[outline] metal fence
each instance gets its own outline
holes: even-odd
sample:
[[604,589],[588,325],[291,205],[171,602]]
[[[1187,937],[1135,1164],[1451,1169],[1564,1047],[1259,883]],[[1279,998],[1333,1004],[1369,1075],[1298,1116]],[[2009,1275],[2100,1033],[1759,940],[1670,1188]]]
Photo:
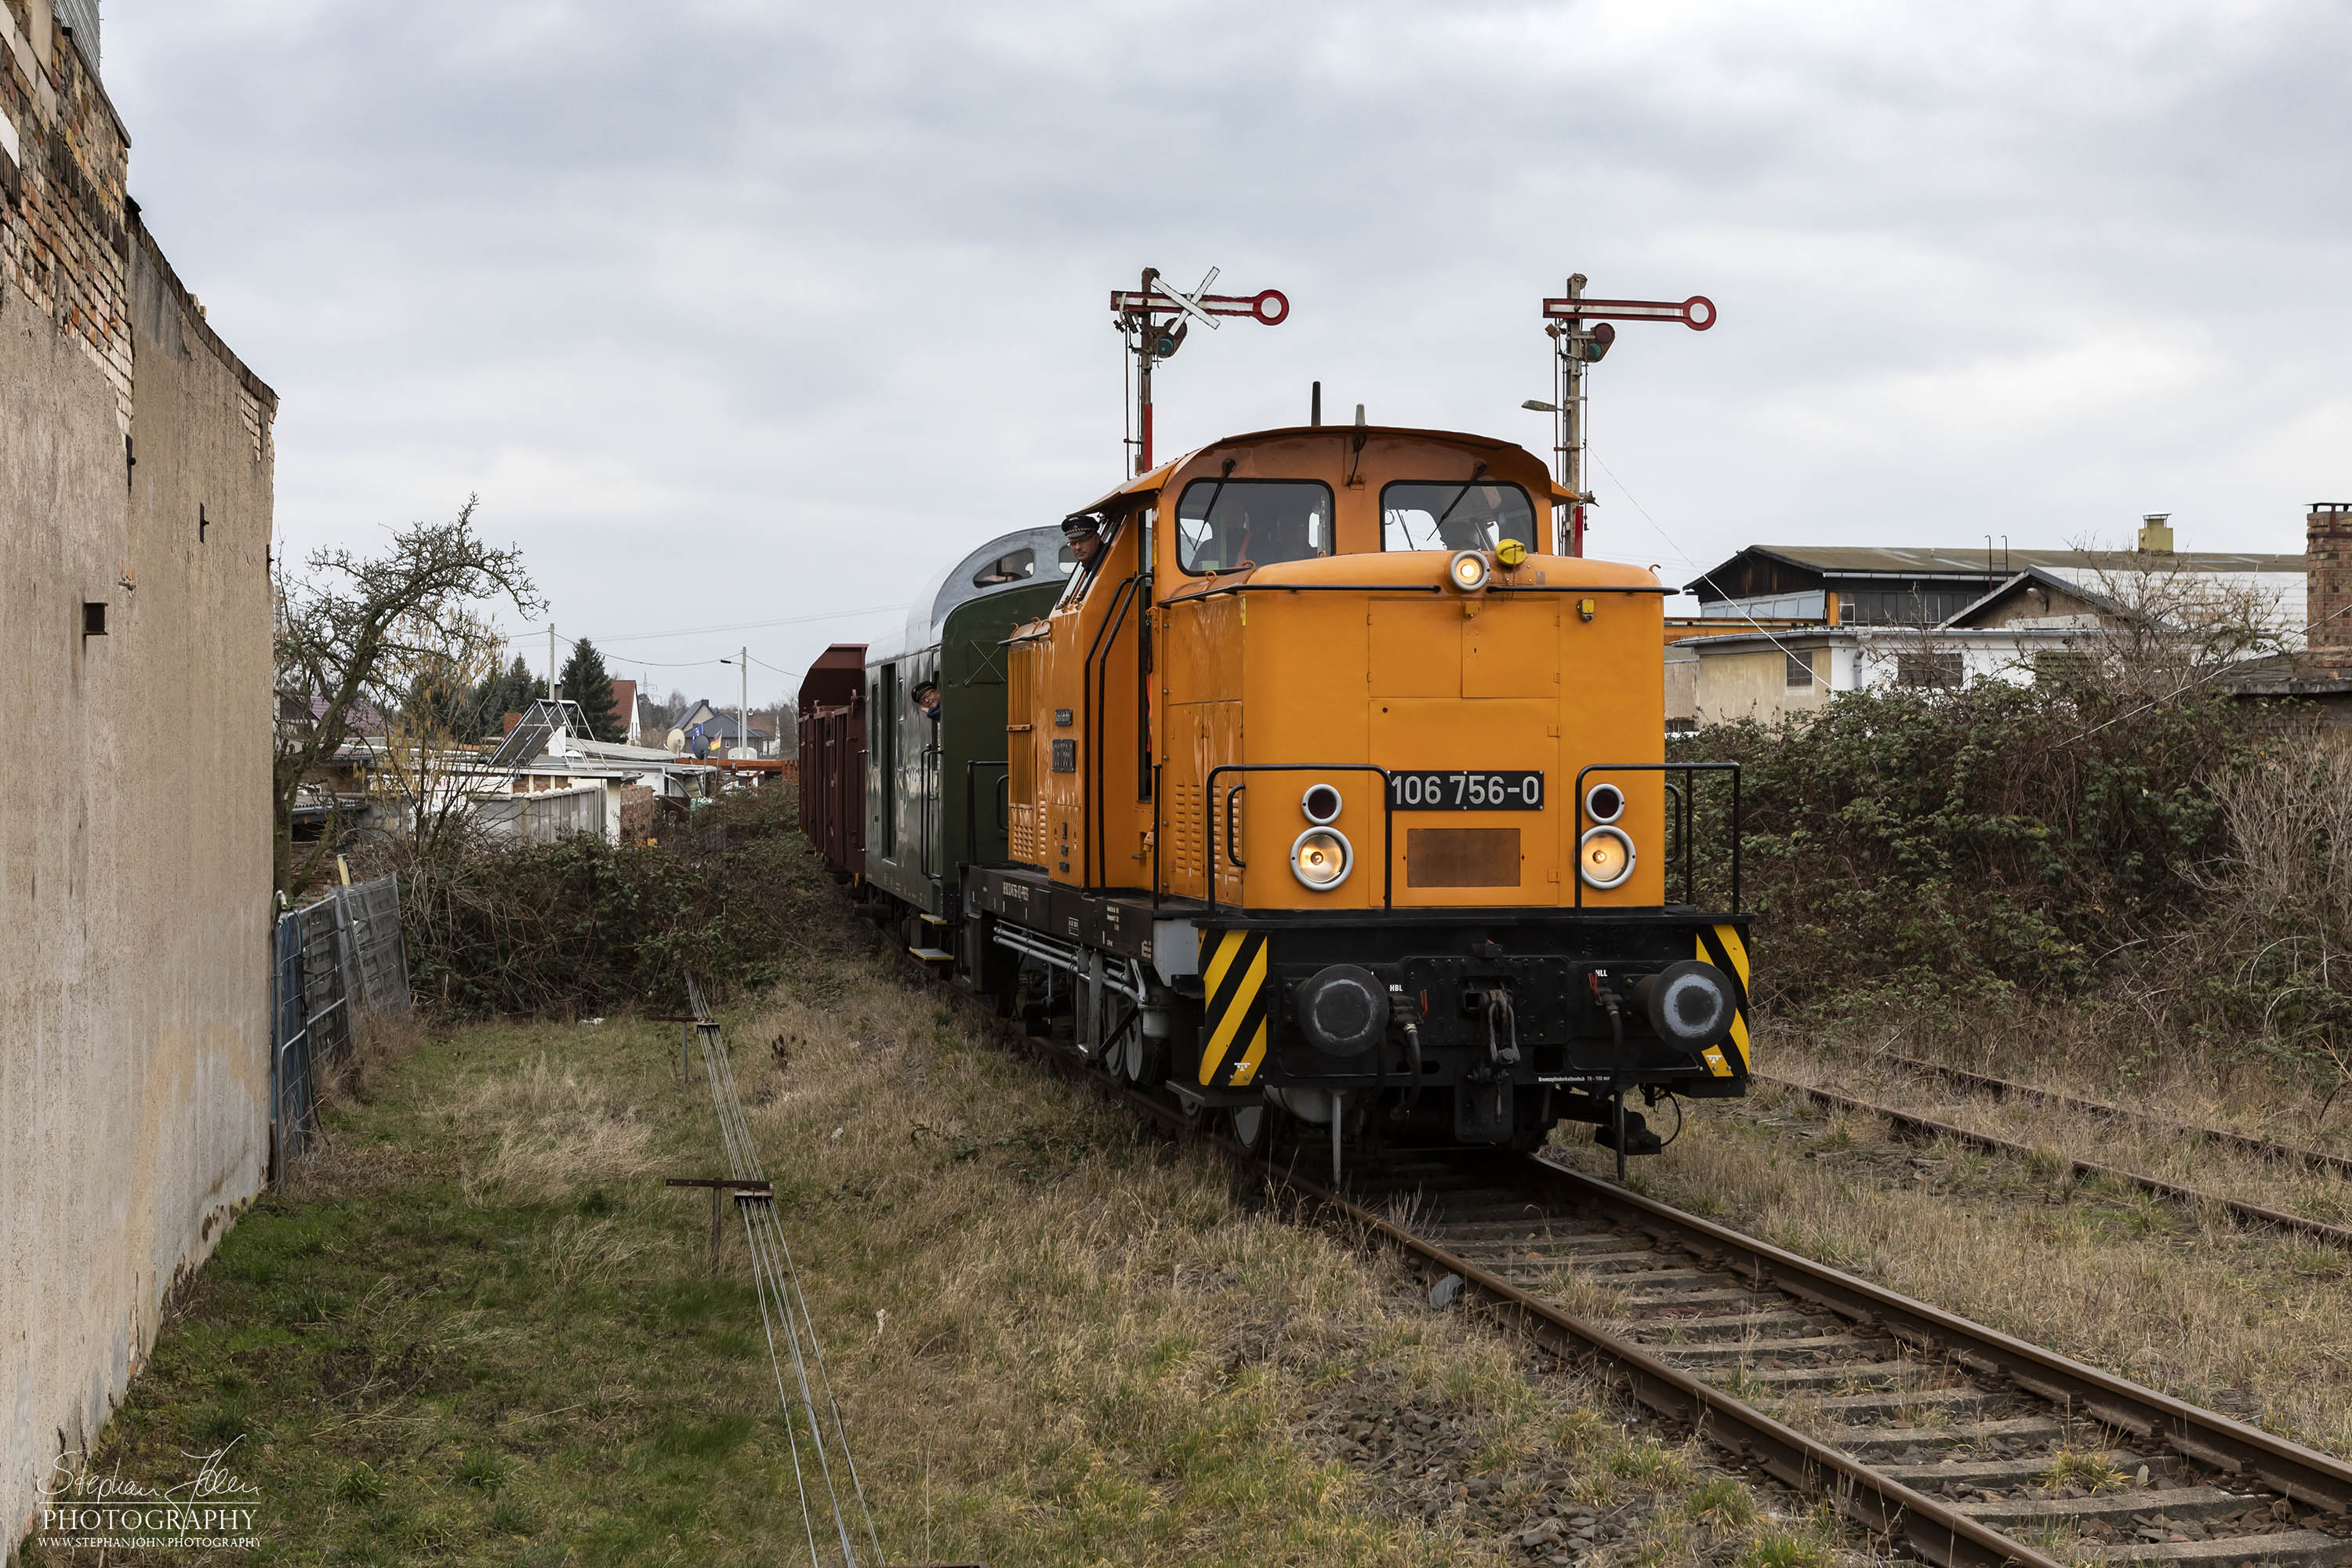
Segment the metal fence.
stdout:
[[405,1014],[411,1004],[396,877],[388,877],[333,890],[325,900],[280,915],[276,931],[272,1014],[271,1104],[277,1186],[284,1192],[289,1163],[305,1151],[316,1128],[318,1086],[321,1072],[350,1056],[361,1014]]

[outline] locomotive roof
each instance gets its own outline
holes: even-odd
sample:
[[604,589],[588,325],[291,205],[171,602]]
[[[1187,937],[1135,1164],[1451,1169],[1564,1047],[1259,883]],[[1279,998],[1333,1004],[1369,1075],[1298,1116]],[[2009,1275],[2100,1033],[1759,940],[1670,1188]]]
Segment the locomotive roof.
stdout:
[[[1338,437],[1362,433],[1369,437],[1415,437],[1460,445],[1475,450],[1517,452],[1540,464],[1540,459],[1517,443],[1471,433],[1417,427],[1329,425],[1276,427],[1235,434],[1207,443],[1115,488],[1078,510],[1092,510],[1108,506],[1123,497],[1162,489],[1176,470],[1209,450],[1261,441],[1322,436]],[[1550,499],[1556,501],[1573,500],[1572,493],[1553,482]]]
[[[1057,524],[1015,531],[991,540],[929,579],[916,595],[898,640],[881,638],[866,648],[865,658],[870,663],[939,642],[944,621],[952,610],[963,604],[995,594],[1054,580],[1046,574],[1046,563],[1057,563],[1066,541]],[[975,580],[987,565],[1025,548],[1033,551],[1031,574],[1002,583],[982,584]]]

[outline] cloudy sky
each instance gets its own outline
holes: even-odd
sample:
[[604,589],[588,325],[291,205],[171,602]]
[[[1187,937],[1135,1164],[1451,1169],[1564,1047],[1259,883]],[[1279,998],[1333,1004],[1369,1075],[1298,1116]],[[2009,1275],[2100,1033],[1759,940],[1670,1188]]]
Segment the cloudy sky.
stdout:
[[132,194],[216,328],[279,393],[278,533],[293,555],[479,499],[486,530],[522,546],[564,635],[593,637],[621,673],[697,694],[734,692],[735,671],[709,662],[750,642],[759,700],[828,643],[885,633],[914,582],[992,533],[1054,520],[1120,474],[1121,364],[1106,296],[1148,263],[1188,284],[1214,264],[1221,290],[1285,289],[1292,319],[1196,333],[1159,381],[1163,453],[1236,430],[1302,421],[1315,378],[1330,410],[1549,443],[1538,302],[1580,269],[1596,295],[1713,299],[1717,327],[1629,326],[1594,379],[1595,552],[1685,577],[1749,542],[2121,544],[2144,511],[2171,511],[2182,548],[2299,549],[2304,502],[2352,498],[2352,10],[2336,3],[1570,4],[967,3],[536,0],[105,0],[104,78],[132,133]]

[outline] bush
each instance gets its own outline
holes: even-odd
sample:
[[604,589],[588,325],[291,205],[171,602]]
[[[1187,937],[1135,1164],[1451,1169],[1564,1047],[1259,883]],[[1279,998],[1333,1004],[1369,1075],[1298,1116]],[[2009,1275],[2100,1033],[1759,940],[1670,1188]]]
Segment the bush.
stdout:
[[2228,848],[2224,813],[2213,784],[2249,765],[2260,732],[2243,708],[2207,690],[2136,712],[2121,693],[1989,682],[1958,692],[1885,689],[1839,695],[1815,715],[1773,725],[1745,721],[1717,726],[1678,746],[1691,758],[1743,763],[1746,892],[1761,915],[1771,960],[1758,975],[1765,998],[1802,1006],[1831,1005],[1883,988],[2074,990],[2095,982],[2106,957],[2190,918],[2200,896],[2198,869]]
[[[2094,1034],[2197,1047],[2210,1061],[2259,1061],[2326,1084],[2352,1079],[2352,753],[2278,709],[2233,700],[2211,679],[2126,682],[2107,679],[2021,687],[1990,681],[1960,691],[1885,689],[1838,695],[1818,712],[1773,724],[1727,722],[1675,745],[1674,761],[1735,761],[1743,764],[1745,900],[1757,914],[1757,998],[1801,1023],[1862,1016],[1889,1001],[1944,1000],[1948,1015],[1992,1022],[2032,1005],[2073,1013]],[[1720,896],[1727,878],[1725,845],[1701,831],[1702,877]]]
[[429,854],[396,842],[382,848],[383,868],[399,870],[413,992],[448,1016],[600,1013],[630,1004],[683,1010],[685,970],[722,992],[772,983],[800,931],[820,917],[830,889],[798,831],[793,792],[771,787],[730,795],[660,835],[656,847],[615,847],[590,835],[532,847],[471,836],[447,836]]

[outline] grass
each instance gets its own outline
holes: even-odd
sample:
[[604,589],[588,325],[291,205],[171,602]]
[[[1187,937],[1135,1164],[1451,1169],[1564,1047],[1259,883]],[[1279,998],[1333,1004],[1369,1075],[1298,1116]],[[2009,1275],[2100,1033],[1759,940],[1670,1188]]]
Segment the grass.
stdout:
[[[895,1561],[984,1561],[998,1568],[1083,1563],[1485,1564],[1538,1561],[1517,1536],[1582,1509],[1602,1522],[1579,1561],[1733,1563],[1783,1531],[1696,1447],[1643,1428],[1602,1390],[1539,1365],[1458,1311],[1434,1312],[1401,1263],[1290,1224],[1202,1152],[1173,1145],[989,1043],[978,1015],[908,978],[853,931],[811,931],[782,985],[727,1015],[736,1073],[826,1350],[886,1554]],[[709,1272],[707,1198],[660,1183],[722,1165],[707,1087],[677,1082],[675,1027],[618,1016],[599,1026],[499,1024],[420,1037],[356,1077],[290,1195],[257,1202],[179,1296],[94,1465],[162,1481],[226,1442],[265,1498],[256,1563],[745,1563],[794,1561],[803,1531],[740,1232]],[[30,1548],[28,1565],[73,1562],[72,1552]]]
[[[1672,1203],[1712,1202],[1757,1236],[1998,1328],[2343,1457],[2352,1456],[2352,1292],[2344,1289],[2352,1258],[2302,1239],[2252,1231],[2107,1182],[2065,1180],[2061,1161],[1987,1154],[1952,1143],[1896,1141],[1875,1118],[1823,1114],[1794,1093],[1766,1087],[1749,1100],[1696,1107],[1680,1139],[1637,1173],[1642,1189]],[[1778,1076],[1842,1089],[2001,1136],[2038,1151],[2055,1150],[2304,1213],[2342,1205],[2352,1185],[2097,1118],[1962,1095],[1942,1081],[1881,1070],[1857,1040],[1790,1041],[1774,1029],[1760,1039],[1758,1061]],[[2307,1137],[2317,1108],[2258,1075],[2240,1074],[2233,1091],[2150,1074],[2128,1079],[2064,1072],[2100,1057],[2049,1049],[1969,1064],[2080,1093],[2110,1096],[2137,1087],[2148,1110],[2211,1124],[2258,1130],[2269,1107],[2271,1135]],[[1604,1173],[1608,1152],[1564,1139],[1558,1151],[1580,1169]]]
[[2120,1489],[2129,1484],[2129,1478],[2110,1465],[2100,1453],[2061,1448],[2053,1457],[2050,1468],[2035,1479],[2034,1485],[2053,1489],[2071,1486],[2091,1492]]

